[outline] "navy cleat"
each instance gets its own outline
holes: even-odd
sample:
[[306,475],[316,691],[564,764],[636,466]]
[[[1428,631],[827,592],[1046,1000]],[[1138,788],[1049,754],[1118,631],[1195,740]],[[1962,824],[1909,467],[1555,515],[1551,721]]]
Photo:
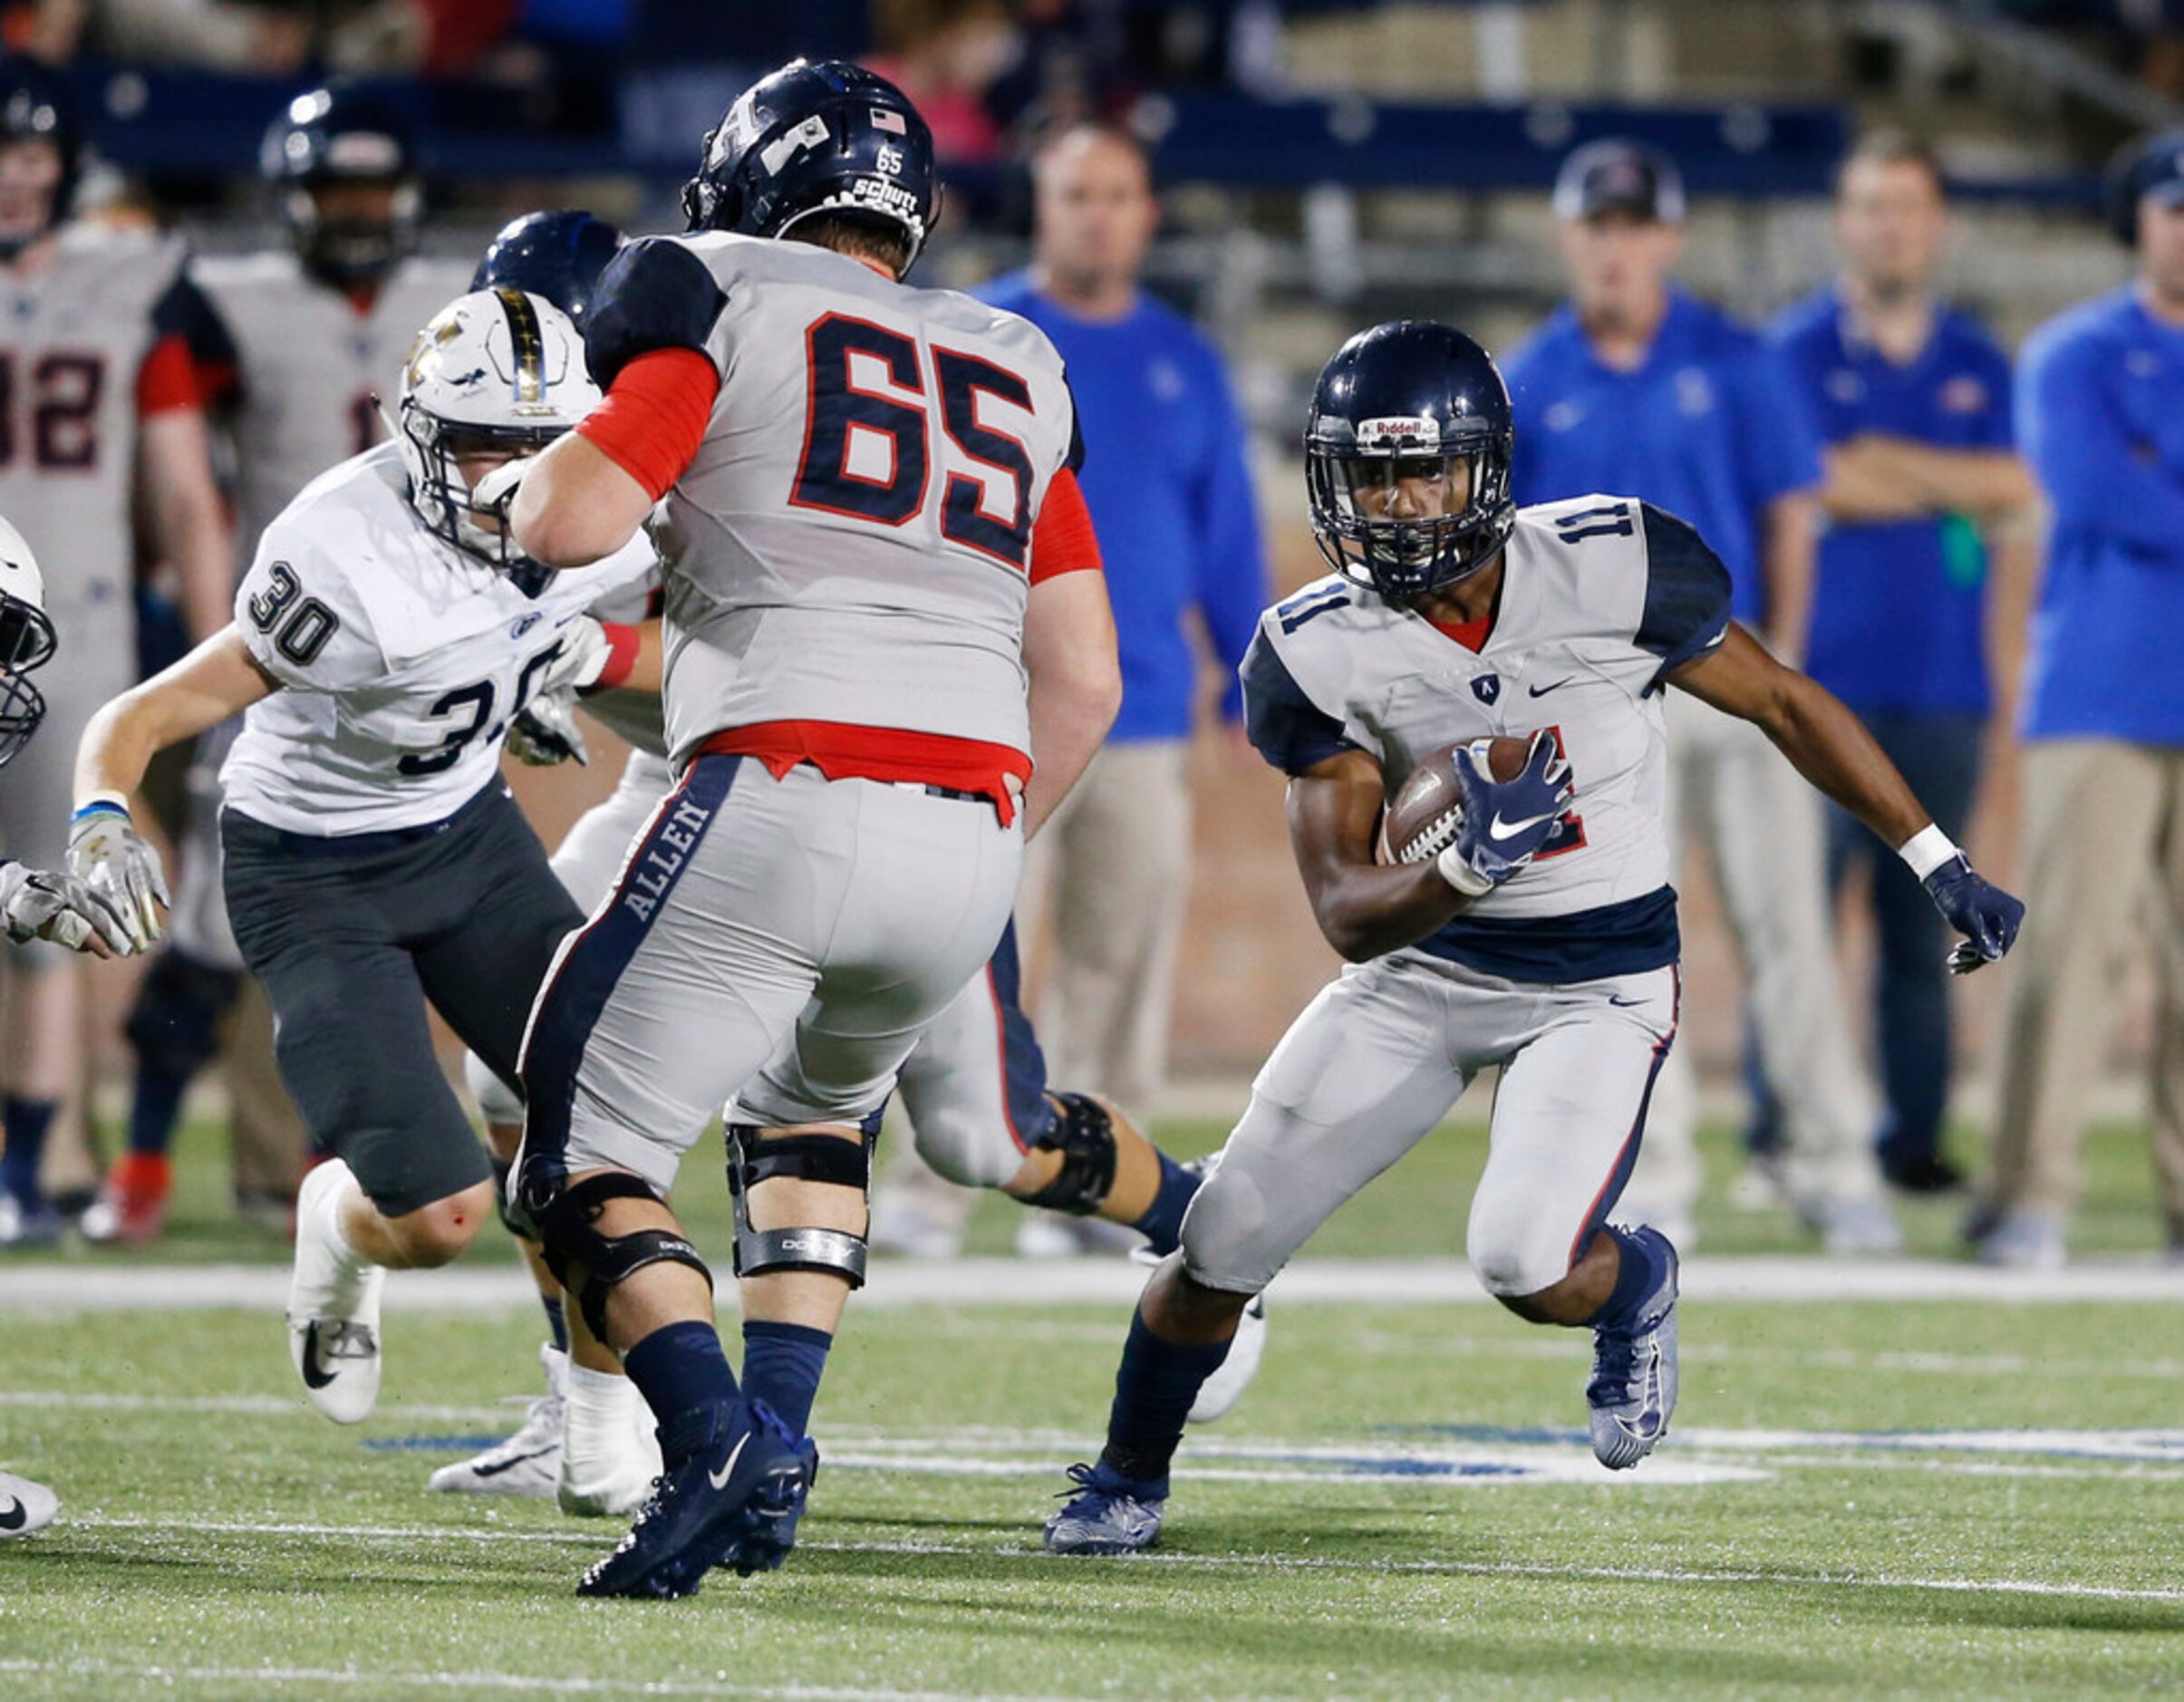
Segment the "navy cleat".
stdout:
[[1657,1229],[1642,1228],[1631,1233],[1653,1239],[1666,1256],[1666,1270],[1658,1285],[1640,1301],[1634,1322],[1625,1330],[1597,1330],[1593,1369],[1587,1389],[1593,1451],[1602,1465],[1617,1471],[1632,1467],[1649,1454],[1667,1431],[1677,1399],[1677,1351],[1675,1310],[1677,1295],[1677,1258],[1673,1245]]
[[652,1492],[621,1545],[585,1573],[577,1592],[587,1597],[680,1598],[696,1593],[706,1572],[718,1564],[745,1575],[777,1568],[793,1545],[796,1523],[817,1471],[817,1449],[809,1440],[795,1436],[765,1402],[751,1401],[729,1407],[699,1409],[661,1437],[664,1454],[685,1456],[654,1481]]
[[1152,1481],[1126,1479],[1105,1465],[1079,1463],[1067,1468],[1076,1490],[1064,1492],[1068,1504],[1044,1523],[1044,1546],[1058,1554],[1118,1555],[1142,1552],[1157,1542],[1169,1487],[1165,1477]]

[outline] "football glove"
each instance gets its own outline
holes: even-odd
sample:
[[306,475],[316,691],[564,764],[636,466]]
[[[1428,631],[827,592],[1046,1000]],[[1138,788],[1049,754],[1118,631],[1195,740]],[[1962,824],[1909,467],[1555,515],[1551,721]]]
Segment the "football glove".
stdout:
[[2010,950],[2023,920],[2025,907],[2018,899],[1979,876],[1961,853],[1926,875],[1923,884],[1940,913],[1952,927],[1966,937],[1953,945],[1947,963],[1950,973],[1968,974],[1985,963],[1998,960]]
[[1435,866],[1451,885],[1469,898],[1478,898],[1517,874],[1555,834],[1574,785],[1570,769],[1549,731],[1535,733],[1524,769],[1511,781],[1496,783],[1479,769],[1469,748],[1454,752],[1453,765],[1463,811],[1455,841],[1438,855]]
[[118,802],[99,800],[80,808],[72,823],[67,856],[67,873],[82,882],[93,898],[113,911],[135,950],[143,951],[162,935],[161,909],[172,905],[158,851],[137,833],[128,809]]
[[77,951],[97,951],[92,941],[101,940],[117,955],[130,955],[136,947],[122,918],[103,897],[93,894],[82,881],[64,873],[39,871],[14,863],[0,866],[0,914],[9,940],[18,943],[42,939]]
[[571,689],[579,696],[620,686],[627,679],[640,646],[635,627],[606,624],[588,615],[580,615],[560,630],[561,651],[540,682],[539,696]]
[[554,766],[572,759],[581,766],[588,766],[588,746],[575,717],[574,696],[568,691],[537,695],[517,715],[509,729],[506,748],[520,761],[530,766]]

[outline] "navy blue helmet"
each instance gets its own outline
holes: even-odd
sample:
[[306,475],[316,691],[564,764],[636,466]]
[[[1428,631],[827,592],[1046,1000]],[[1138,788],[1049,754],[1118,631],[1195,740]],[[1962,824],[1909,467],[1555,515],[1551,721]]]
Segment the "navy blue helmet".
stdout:
[[1465,579],[1496,557],[1515,523],[1516,507],[1509,493],[1515,425],[1505,385],[1487,352],[1459,332],[1430,321],[1396,321],[1377,325],[1349,339],[1327,364],[1315,385],[1305,436],[1310,515],[1319,547],[1335,570],[1395,601],[1406,602]]
[[782,237],[806,218],[825,213],[873,221],[903,236],[913,264],[937,216],[938,187],[930,129],[906,97],[889,82],[848,62],[797,59],[746,90],[706,140],[700,171],[684,187],[683,204],[690,231],[719,230],[770,237]]
[[514,288],[548,300],[582,330],[598,277],[625,241],[619,229],[583,209],[534,211],[512,220],[498,232],[483,256],[471,281],[470,289]]
[[2127,247],[2137,246],[2140,202],[2150,194],[2170,205],[2184,204],[2184,129],[2175,129],[2132,141],[2118,151],[2110,165],[2105,182],[2105,211],[2112,232]]
[[[422,189],[411,131],[405,118],[388,102],[367,93],[333,85],[297,96],[269,128],[261,150],[261,173],[280,196],[281,211],[299,255],[311,273],[338,288],[375,285],[394,264],[413,249],[422,212]],[[346,184],[382,187],[391,192],[391,205],[383,216],[346,208],[330,215],[319,203],[320,193]]]
[[80,172],[84,140],[82,114],[68,83],[55,73],[32,60],[12,55],[0,62],[0,144],[35,140],[52,141],[59,154],[60,174],[43,222],[36,227],[0,234],[0,258],[10,258],[59,224],[69,214]]

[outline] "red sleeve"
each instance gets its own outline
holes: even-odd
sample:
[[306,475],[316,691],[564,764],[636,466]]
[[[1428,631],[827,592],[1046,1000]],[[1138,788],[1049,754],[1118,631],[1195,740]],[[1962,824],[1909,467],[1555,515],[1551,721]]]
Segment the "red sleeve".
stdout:
[[1101,571],[1103,563],[1092,519],[1074,472],[1065,467],[1050,480],[1040,512],[1034,524],[1029,577],[1032,584],[1074,571]]
[[177,409],[202,407],[203,401],[196,364],[187,341],[179,334],[170,334],[159,338],[140,367],[136,384],[136,405],[140,419]]
[[694,458],[702,440],[720,383],[719,374],[709,357],[684,347],[653,351],[635,358],[620,371],[602,402],[575,429],[640,483],[655,500],[665,495]]

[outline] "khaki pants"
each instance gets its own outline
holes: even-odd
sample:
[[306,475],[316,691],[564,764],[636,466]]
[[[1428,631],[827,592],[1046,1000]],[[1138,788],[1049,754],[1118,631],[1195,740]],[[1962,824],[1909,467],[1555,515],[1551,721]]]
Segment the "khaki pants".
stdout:
[[1097,1092],[1114,1099],[1142,1126],[1152,1117],[1164,1080],[1175,965],[1190,879],[1192,815],[1187,740],[1146,740],[1108,745],[1102,750],[1029,849],[1019,932],[1027,943],[1046,938],[1044,991],[1036,1017],[1051,1080],[1072,1090]]
[[2071,1212],[2079,1193],[2079,1152],[2087,1088],[2105,1057],[2116,966],[2141,918],[2154,946],[2158,979],[2152,1082],[2152,1141],[2162,1207],[2170,1236],[2184,1239],[2184,750],[2092,740],[2054,740],[2027,746],[2023,771],[2025,923],[2003,972],[2010,980],[2001,1049],[1999,1107],[1987,1200],[1996,1208]]

